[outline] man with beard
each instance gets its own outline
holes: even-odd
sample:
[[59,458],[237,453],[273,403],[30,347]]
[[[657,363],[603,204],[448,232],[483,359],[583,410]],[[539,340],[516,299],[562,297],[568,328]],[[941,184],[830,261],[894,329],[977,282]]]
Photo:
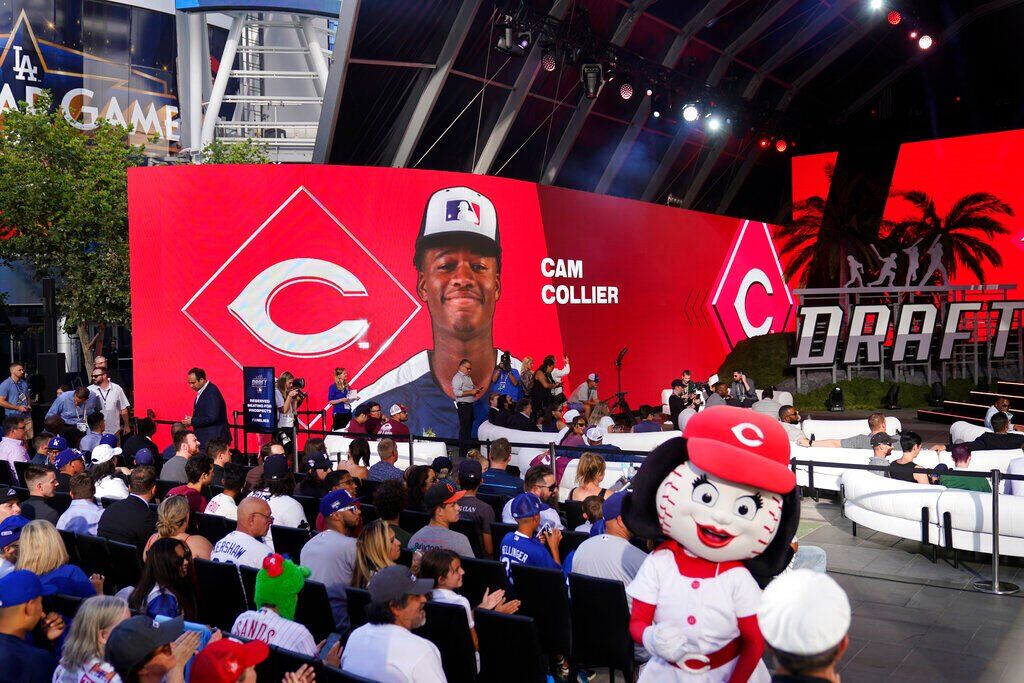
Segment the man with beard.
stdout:
[[350,586],[357,553],[356,539],[362,528],[361,512],[355,499],[344,488],[328,493],[320,502],[319,511],[324,520],[325,530],[314,537],[302,548],[300,564],[311,571],[310,578],[325,585],[336,624],[344,627],[342,631],[347,630],[348,622],[346,594],[345,589]]
[[800,426],[800,421],[801,417],[799,412],[793,405],[783,405],[778,411],[779,419],[786,432],[790,442],[794,443],[805,437]]
[[[415,247],[414,264],[417,270],[417,297],[426,304],[431,317],[433,349],[420,352],[383,376],[363,391],[362,396],[386,406],[398,403],[411,406],[413,410],[407,425],[414,434],[422,434],[429,429],[439,436],[454,437],[459,434],[459,415],[453,402],[462,396],[472,408],[472,432],[486,417],[488,405],[483,395],[502,354],[493,344],[493,321],[496,304],[501,294],[501,247],[496,212],[493,204],[487,197],[466,187],[452,187],[437,191],[429,199]],[[464,360],[471,369],[464,383],[475,388],[455,394],[452,382]],[[520,361],[510,358],[511,368],[519,369]]]

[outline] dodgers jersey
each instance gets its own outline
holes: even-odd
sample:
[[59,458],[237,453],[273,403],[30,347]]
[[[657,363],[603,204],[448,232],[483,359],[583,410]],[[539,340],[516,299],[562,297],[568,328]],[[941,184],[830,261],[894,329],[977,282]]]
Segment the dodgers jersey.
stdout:
[[501,542],[500,555],[500,561],[505,567],[509,582],[512,582],[510,566],[514,564],[553,569],[559,569],[559,565],[554,560],[546,546],[537,539],[528,537],[516,531],[507,533]]

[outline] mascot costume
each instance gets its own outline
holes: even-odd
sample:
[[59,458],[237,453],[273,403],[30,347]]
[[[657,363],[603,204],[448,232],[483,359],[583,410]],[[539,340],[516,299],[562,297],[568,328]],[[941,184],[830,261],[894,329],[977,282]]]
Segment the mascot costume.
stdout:
[[747,409],[723,406],[706,409],[689,420],[683,438],[674,438],[660,445],[647,457],[632,483],[633,494],[624,502],[625,524],[638,536],[660,540],[626,590],[632,601],[630,633],[652,656],[640,677],[640,683],[734,683],[771,680],[761,658],[765,646],[756,617],[762,587],[789,564],[799,516],[794,474],[789,470],[790,446],[785,432],[777,421]]

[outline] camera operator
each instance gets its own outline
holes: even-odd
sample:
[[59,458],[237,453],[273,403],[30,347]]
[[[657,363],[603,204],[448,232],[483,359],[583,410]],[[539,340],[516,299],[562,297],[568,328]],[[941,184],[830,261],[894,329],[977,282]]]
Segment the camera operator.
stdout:
[[523,397],[522,381],[519,373],[516,369],[512,368],[510,355],[508,351],[504,351],[501,355],[499,361],[492,371],[490,389],[488,393],[508,396],[514,402]]
[[284,371],[276,382],[276,401],[278,409],[278,415],[277,428],[291,430],[295,423],[295,416],[299,406],[306,395],[302,390],[305,384],[304,379],[295,379],[290,372]]

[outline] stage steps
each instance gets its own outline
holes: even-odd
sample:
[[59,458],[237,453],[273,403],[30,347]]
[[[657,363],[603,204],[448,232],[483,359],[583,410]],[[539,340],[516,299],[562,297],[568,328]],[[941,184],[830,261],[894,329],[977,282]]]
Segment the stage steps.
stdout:
[[1010,400],[1010,411],[1019,415],[1024,415],[1024,382],[997,380],[992,391],[972,391],[968,402],[945,401],[942,407],[918,410],[918,420],[948,424],[961,420],[980,425],[984,423],[984,417],[990,407],[1000,398],[1006,398]]

